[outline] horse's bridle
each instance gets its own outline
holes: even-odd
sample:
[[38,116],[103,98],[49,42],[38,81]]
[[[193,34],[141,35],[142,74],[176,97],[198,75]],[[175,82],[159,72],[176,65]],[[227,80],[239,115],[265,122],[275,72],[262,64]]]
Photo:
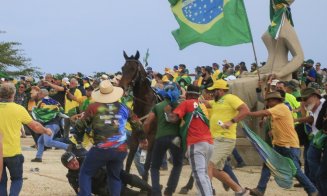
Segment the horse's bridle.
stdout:
[[133,59],[127,59],[126,62],[135,62],[137,65],[137,70],[134,74],[131,81],[128,85],[129,86],[134,87],[136,82],[137,82],[140,77],[141,67],[142,65],[139,60]]

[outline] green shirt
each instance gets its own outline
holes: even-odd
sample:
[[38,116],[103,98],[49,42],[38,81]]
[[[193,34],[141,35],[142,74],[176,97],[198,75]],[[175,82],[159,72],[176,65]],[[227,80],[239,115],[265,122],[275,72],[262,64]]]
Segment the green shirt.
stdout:
[[[172,135],[173,136],[177,136],[179,132],[179,124],[170,123],[166,121],[164,112],[164,108],[169,104],[169,101],[165,100],[155,105],[152,111],[155,115],[157,120],[157,129],[155,138],[157,139],[162,137],[164,136],[168,136]],[[178,105],[174,105],[175,107]]]

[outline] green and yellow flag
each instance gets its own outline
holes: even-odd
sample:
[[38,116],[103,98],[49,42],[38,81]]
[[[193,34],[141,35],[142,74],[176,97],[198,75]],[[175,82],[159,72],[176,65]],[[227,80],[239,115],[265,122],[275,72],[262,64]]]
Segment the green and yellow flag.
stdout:
[[202,42],[218,46],[228,46],[251,42],[252,38],[247,16],[243,0],[169,0],[172,8],[172,11],[176,19],[179,24],[180,28],[172,32],[172,33],[178,44],[180,49],[182,49],[194,43]]

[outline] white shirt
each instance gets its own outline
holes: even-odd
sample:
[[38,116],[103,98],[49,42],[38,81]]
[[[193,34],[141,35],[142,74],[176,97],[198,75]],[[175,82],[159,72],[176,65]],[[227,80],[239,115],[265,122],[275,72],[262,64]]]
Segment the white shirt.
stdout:
[[320,104],[317,109],[313,112],[310,112],[310,116],[313,116],[314,120],[313,124],[312,125],[312,134],[315,135],[319,130],[318,128],[317,130],[316,123],[317,119],[320,112],[323,104],[325,101],[325,99],[323,98],[321,99],[320,100]]

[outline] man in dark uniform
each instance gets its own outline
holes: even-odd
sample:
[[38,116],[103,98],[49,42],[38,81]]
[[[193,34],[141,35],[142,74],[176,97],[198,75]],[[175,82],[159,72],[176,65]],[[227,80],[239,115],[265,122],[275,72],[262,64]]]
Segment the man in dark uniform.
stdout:
[[[80,168],[85,158],[87,151],[83,148],[81,149],[75,149],[74,152],[65,152],[61,157],[61,161],[64,166],[68,169],[67,178],[69,183],[76,193],[77,194],[79,190],[79,179]],[[107,180],[107,172],[105,167],[101,167],[95,174],[92,178],[92,193],[96,195],[103,196],[109,195],[108,188],[106,180]],[[122,179],[122,184],[129,184],[130,186],[139,188],[142,190],[151,191],[151,186],[139,177],[135,175],[126,173],[125,171],[121,170],[120,175],[121,181]],[[131,196],[129,195],[138,195],[141,193],[128,188],[126,187],[121,190],[121,195]]]

